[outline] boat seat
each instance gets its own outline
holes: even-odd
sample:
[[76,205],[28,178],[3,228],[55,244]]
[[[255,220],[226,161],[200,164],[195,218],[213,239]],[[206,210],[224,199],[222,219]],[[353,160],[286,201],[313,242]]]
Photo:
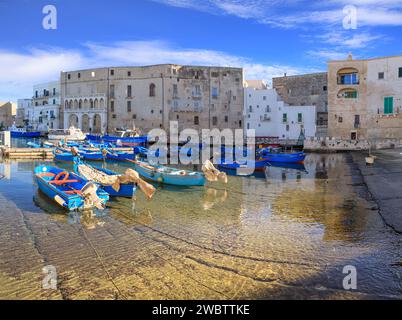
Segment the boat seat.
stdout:
[[37,174],[37,176],[41,178],[48,177],[55,177],[56,175],[56,174],[49,172],[45,172],[43,173]]
[[64,180],[66,181],[61,180],[59,181],[50,181],[50,184],[59,185],[61,185],[69,183],[77,183],[81,181],[77,180]]

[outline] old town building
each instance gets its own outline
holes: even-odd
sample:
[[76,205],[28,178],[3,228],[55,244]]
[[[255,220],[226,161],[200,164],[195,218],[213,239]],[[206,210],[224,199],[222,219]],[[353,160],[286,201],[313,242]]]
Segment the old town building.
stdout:
[[118,128],[139,128],[145,133],[154,128],[160,128],[169,129],[169,121],[178,121],[180,130],[187,128],[203,129],[208,128],[243,128],[242,118],[243,110],[243,70],[238,68],[183,66],[167,64],[142,67],[113,67],[65,72],[61,72],[61,84],[62,116],[64,128],[74,125],[86,132],[100,133],[105,132],[111,133]]
[[387,57],[364,60],[354,60],[350,54],[348,60],[336,61],[330,61],[328,67],[329,71],[328,75],[329,119],[329,136],[342,139],[355,140],[398,139],[402,138],[402,117],[401,113],[402,103],[402,56]]

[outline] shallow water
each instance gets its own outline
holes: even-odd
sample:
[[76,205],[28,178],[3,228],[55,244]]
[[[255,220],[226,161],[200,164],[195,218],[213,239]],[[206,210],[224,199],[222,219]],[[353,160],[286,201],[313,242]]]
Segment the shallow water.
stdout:
[[[111,201],[105,213],[92,212],[67,214],[38,191],[33,181],[32,171],[40,162],[4,162],[0,164],[0,172],[5,176],[0,182],[0,298],[115,299],[236,299],[250,298],[265,299],[290,298],[316,299],[347,298],[401,298],[400,268],[392,265],[401,261],[400,236],[385,226],[373,204],[361,197],[364,192],[357,192],[354,173],[347,163],[347,154],[320,155],[310,154],[306,161],[305,170],[272,167],[254,177],[230,177],[228,185],[210,183],[204,188],[191,188],[159,187],[154,199],[148,202],[140,192],[135,199],[119,199]],[[43,266],[56,266],[58,287],[55,291],[42,289]],[[357,268],[357,290],[347,292],[343,288],[343,268],[349,264]],[[107,168],[123,173],[129,165],[108,163]]]

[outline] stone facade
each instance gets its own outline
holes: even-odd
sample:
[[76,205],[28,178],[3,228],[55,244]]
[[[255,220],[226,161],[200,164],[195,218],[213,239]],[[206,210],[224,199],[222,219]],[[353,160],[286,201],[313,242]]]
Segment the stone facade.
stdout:
[[6,129],[14,124],[16,117],[16,105],[15,103],[7,102],[0,102],[0,128]]
[[317,125],[320,126],[326,127],[328,119],[328,80],[326,71],[321,73],[317,73],[292,76],[286,76],[275,78],[273,78],[273,88],[277,90],[278,93],[285,103],[291,106],[315,106],[317,113]]
[[142,67],[114,67],[65,72],[61,72],[61,95],[63,108],[62,117],[65,129],[71,125],[76,125],[84,131],[96,133],[106,132],[111,133],[118,128],[138,128],[144,133],[155,128],[169,129],[169,121],[178,121],[180,130],[187,128],[203,129],[208,128],[242,128],[243,102],[243,70],[235,68],[183,66],[166,64]]
[[328,136],[351,140],[366,140],[371,141],[385,139],[397,139],[402,138],[402,56],[389,57],[366,60],[354,60],[351,55],[346,61],[329,61],[329,84],[329,125]]

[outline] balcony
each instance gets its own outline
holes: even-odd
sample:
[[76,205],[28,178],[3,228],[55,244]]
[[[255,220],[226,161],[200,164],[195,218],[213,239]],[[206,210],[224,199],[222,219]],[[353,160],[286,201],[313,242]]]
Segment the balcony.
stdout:
[[264,122],[268,122],[271,121],[271,116],[270,116],[266,114],[263,115],[265,116],[261,116],[260,119],[260,120]]

